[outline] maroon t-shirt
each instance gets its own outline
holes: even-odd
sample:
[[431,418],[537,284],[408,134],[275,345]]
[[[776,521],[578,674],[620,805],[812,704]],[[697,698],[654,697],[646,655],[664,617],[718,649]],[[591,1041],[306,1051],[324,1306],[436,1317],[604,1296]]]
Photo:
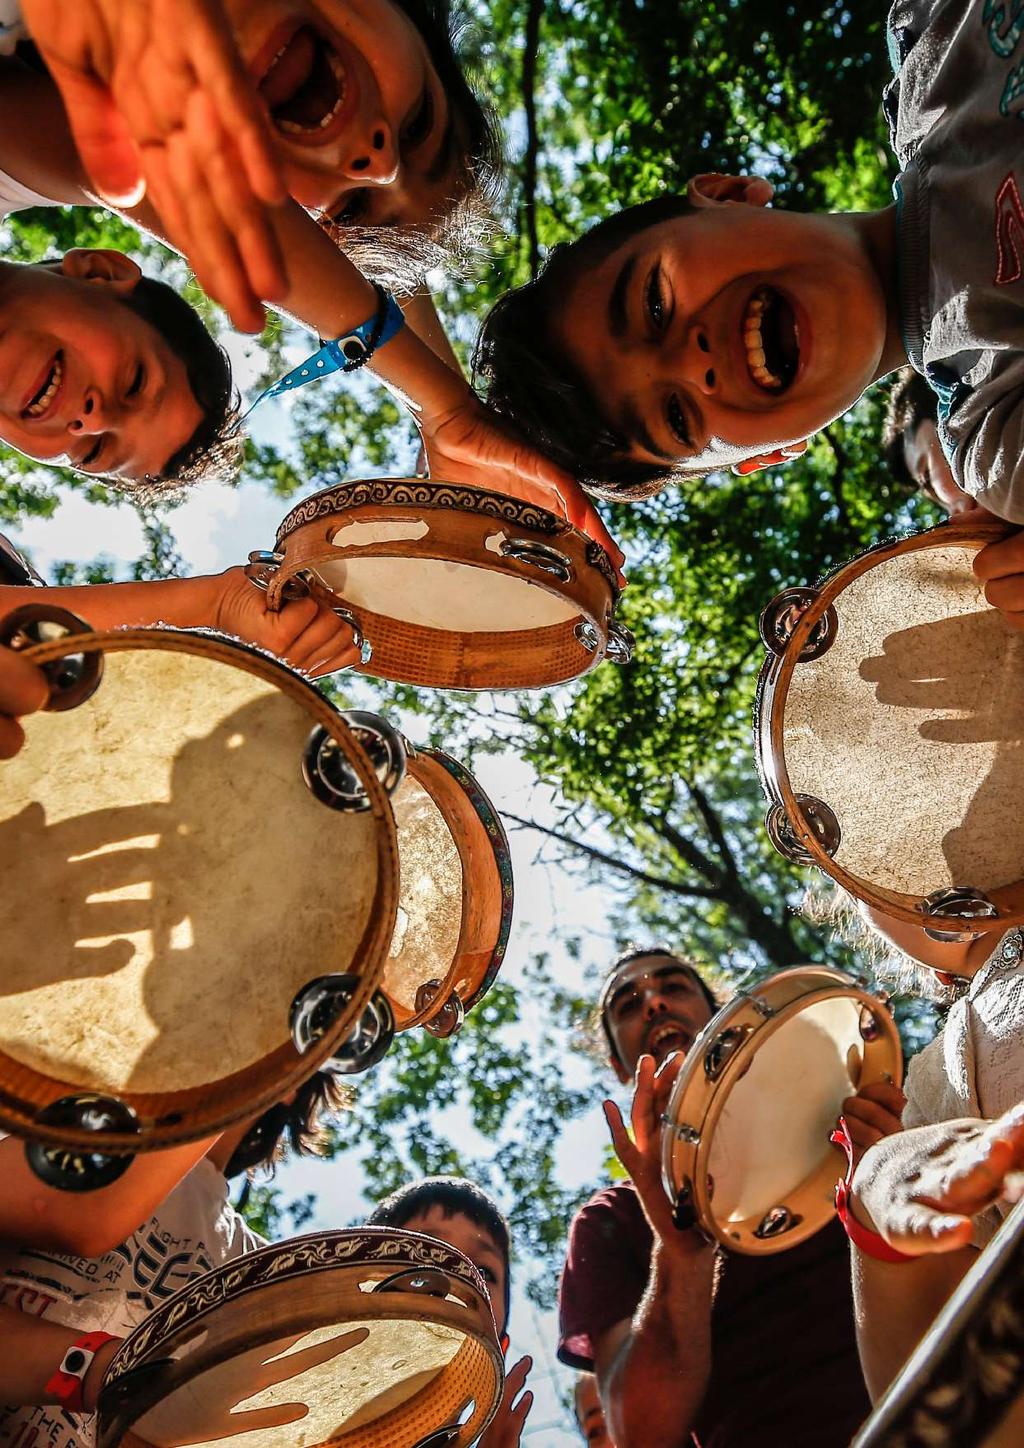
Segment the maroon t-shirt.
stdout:
[[[870,1409],[857,1354],[851,1291],[848,1241],[836,1220],[808,1241],[785,1252],[758,1257],[723,1253],[712,1312],[710,1380],[693,1432],[702,1448],[846,1448]],[[632,1317],[643,1296],[649,1275],[652,1235],[631,1182],[598,1191],[573,1220],[559,1294],[561,1361],[584,1370],[593,1370],[594,1343],[615,1324]]]

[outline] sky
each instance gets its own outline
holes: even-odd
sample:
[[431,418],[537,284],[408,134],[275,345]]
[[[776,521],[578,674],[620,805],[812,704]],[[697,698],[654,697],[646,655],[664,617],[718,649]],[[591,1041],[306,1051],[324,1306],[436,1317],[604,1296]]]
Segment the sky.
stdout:
[[[617,949],[598,889],[550,862],[550,848],[541,851],[541,836],[510,827],[517,905],[502,978],[514,985],[523,983],[525,968],[534,953],[546,950],[555,980],[578,987],[582,969],[598,972]],[[206,485],[167,515],[179,549],[193,573],[213,572],[244,561],[252,548],[271,548],[279,521],[293,503],[272,498],[262,486],[243,484],[235,488]],[[50,519],[30,519],[9,535],[16,546],[24,548],[45,579],[58,561],[91,561],[102,553],[115,562],[117,576],[127,576],[128,565],[146,549],[138,516],[128,504],[111,507],[90,504],[80,493],[62,492],[56,514]],[[554,1361],[555,1315],[540,1313],[525,1297],[523,1271],[514,1279],[510,1362],[529,1351],[535,1362],[530,1385],[537,1396],[522,1442],[539,1448],[567,1448],[580,1442],[563,1401],[574,1375]],[[346,1153],[332,1163],[298,1161],[280,1168],[276,1180],[286,1202],[315,1192],[316,1214],[306,1232],[358,1223],[372,1204],[362,1195],[363,1178],[355,1153]],[[553,824],[550,793],[536,782],[528,766],[513,755],[479,756],[475,772],[496,806]],[[560,1150],[559,1169],[564,1185],[576,1187],[599,1176],[607,1133],[597,1097],[592,1110],[568,1125]],[[560,944],[561,936],[577,936],[581,942],[581,960],[572,960]],[[287,416],[275,416],[262,425],[271,439],[286,426]],[[570,1058],[566,1065],[578,1085],[579,1063]],[[244,357],[234,358],[246,383]],[[407,726],[412,735],[423,723],[411,719]],[[529,1027],[529,1005],[523,1013]]]

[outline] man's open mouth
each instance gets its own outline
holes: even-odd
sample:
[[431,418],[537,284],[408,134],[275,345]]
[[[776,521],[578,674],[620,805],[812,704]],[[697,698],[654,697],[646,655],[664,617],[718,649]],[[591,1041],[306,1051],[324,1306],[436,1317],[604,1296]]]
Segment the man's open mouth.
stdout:
[[346,72],[342,61],[328,41],[310,26],[302,26],[278,49],[258,85],[275,124],[284,135],[319,139],[340,113],[346,94]]
[[58,351],[52,359],[38,388],[22,410],[21,416],[25,419],[37,420],[45,416],[53,404],[61,388],[64,378],[64,361],[62,351]]
[[762,286],[753,293],[748,302],[742,321],[742,332],[748,372],[755,385],[763,390],[777,394],[786,390],[796,376],[800,358],[799,334],[793,309],[783,295],[770,286]]
[[674,1051],[685,1051],[692,1042],[692,1036],[678,1022],[666,1022],[653,1028],[646,1036],[644,1049],[657,1058],[664,1058]]

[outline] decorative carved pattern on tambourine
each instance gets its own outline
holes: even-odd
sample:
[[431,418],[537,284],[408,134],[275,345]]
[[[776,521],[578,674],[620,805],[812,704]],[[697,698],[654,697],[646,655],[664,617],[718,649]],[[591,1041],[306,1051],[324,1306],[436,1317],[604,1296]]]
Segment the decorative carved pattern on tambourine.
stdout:
[[613,599],[617,599],[620,592],[616,571],[608,555],[602,546],[593,540],[588,540],[585,550],[586,561],[600,572],[607,582],[611,590]]
[[505,955],[510,934],[514,900],[514,889],[512,859],[506,833],[496,810],[474,776],[459,762],[441,749],[431,751],[432,756],[456,781],[469,800],[484,827],[492,848],[501,886],[501,915],[497,939],[489,965],[478,986],[463,1003],[467,1012],[486,994],[498,974]]
[[[569,525],[552,513],[533,504],[508,496],[466,486],[421,480],[401,480],[377,479],[345,483],[312,495],[294,508],[283,521],[278,530],[276,542],[278,547],[297,529],[317,520],[358,507],[400,505],[426,509],[448,508],[480,513],[518,527],[525,527],[553,536],[565,532]],[[603,549],[593,542],[589,546],[598,550],[610,570],[611,565]],[[590,559],[588,548],[588,560],[605,570],[596,558]],[[614,585],[614,571],[610,575]]]
[[991,1244],[986,1248],[931,1331],[855,1440],[854,1448],[1003,1448],[1019,1439],[998,1435],[999,1423],[1024,1390],[1024,1206],[1019,1204]]
[[104,1382],[107,1387],[132,1369],[186,1322],[192,1323],[222,1304],[268,1284],[336,1268],[369,1269],[389,1261],[437,1269],[472,1286],[480,1297],[486,1299],[486,1289],[482,1278],[465,1257],[433,1239],[387,1228],[369,1228],[301,1237],[261,1249],[205,1274],[154,1310],[128,1338],[112,1360]]

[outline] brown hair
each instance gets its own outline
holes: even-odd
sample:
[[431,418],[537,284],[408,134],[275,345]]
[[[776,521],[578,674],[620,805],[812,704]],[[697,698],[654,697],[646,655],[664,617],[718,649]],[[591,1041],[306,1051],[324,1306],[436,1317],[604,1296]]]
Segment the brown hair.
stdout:
[[225,1176],[230,1177],[261,1168],[272,1172],[288,1151],[301,1155],[323,1156],[329,1134],[328,1123],[323,1118],[335,1115],[347,1107],[351,1100],[351,1093],[342,1076],[329,1068],[322,1068],[303,1084],[290,1104],[279,1103],[265,1111],[240,1141],[225,1168]]

